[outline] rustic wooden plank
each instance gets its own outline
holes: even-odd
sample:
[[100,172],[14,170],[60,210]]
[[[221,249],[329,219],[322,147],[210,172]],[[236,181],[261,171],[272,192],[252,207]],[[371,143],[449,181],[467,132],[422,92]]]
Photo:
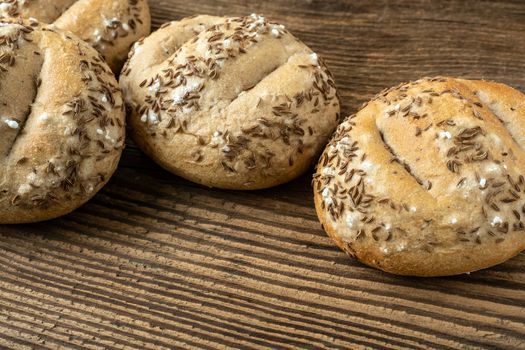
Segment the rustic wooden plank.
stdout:
[[[463,276],[431,279],[404,278],[388,275],[353,262],[335,248],[321,229],[313,208],[309,175],[278,188],[250,193],[241,193],[206,189],[168,174],[147,159],[130,143],[115,178],[93,201],[71,215],[44,224],[0,227],[0,349],[183,349],[192,348],[287,349],[340,348],[413,349],[500,348],[525,348],[525,253],[496,268]],[[522,1],[402,0],[362,1],[311,0],[303,1],[204,0],[193,3],[176,0],[150,1],[155,25],[198,13],[242,15],[258,11],[283,24],[327,59],[342,93],[344,114],[350,114],[381,89],[411,79],[438,74],[498,80],[524,90],[525,46],[521,45],[525,31],[525,5]]]

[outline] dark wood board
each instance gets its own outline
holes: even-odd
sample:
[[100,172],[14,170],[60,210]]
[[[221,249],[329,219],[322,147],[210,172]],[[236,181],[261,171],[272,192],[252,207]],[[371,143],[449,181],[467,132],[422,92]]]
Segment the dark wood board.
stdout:
[[[131,144],[125,152],[119,170],[108,186],[83,208],[63,218],[41,224],[18,226],[0,226],[0,349],[206,349],[227,348],[250,349],[316,349],[320,348],[429,349],[525,349],[525,253],[498,267],[458,277],[426,279],[406,278],[385,274],[350,260],[331,243],[321,228],[314,211],[310,183],[311,173],[289,184],[269,190],[246,193],[205,189],[169,174],[151,162]],[[259,12],[284,25],[323,56],[333,72],[341,92],[345,115],[355,112],[359,105],[384,88],[424,76],[446,75],[497,80],[525,91],[525,1],[425,0],[303,0],[256,1],[252,0],[150,0],[155,28],[165,22],[200,13],[242,15]]]

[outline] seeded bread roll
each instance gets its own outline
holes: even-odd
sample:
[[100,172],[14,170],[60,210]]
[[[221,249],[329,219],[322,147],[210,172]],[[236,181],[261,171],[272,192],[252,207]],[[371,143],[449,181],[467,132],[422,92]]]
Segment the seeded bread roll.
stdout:
[[339,118],[339,103],[331,74],[317,55],[280,25],[269,23],[264,17],[253,15],[245,18],[225,18],[201,16],[167,24],[145,40],[136,44],[122,73],[120,82],[131,113],[129,121],[133,138],[143,151],[169,171],[205,186],[242,190],[262,189],[284,183],[303,173],[319,153],[336,126]]
[[55,20],[73,4],[77,0],[55,0],[51,1],[45,0],[0,0],[0,16],[5,17],[12,17],[33,18],[45,23],[51,23]]
[[525,152],[525,96],[512,88],[497,83],[446,78],[433,78],[405,84],[381,93],[358,113],[341,124],[321,158],[314,178],[315,202],[319,218],[330,237],[351,256],[369,265],[395,274],[421,276],[439,276],[466,273],[499,264],[518,254],[525,246],[525,195]]
[[113,71],[118,72],[126,59],[130,48],[134,42],[150,33],[151,21],[147,0],[56,0],[51,2],[47,0],[0,0],[0,17],[12,17],[33,18],[45,23],[54,23],[60,29],[72,32],[95,47],[104,57]]
[[97,52],[86,43],[69,34],[51,29],[36,22],[0,20],[0,149],[0,224],[28,223],[46,220],[69,213],[84,203],[103,187],[116,169],[124,145],[125,111],[120,90],[112,72]]

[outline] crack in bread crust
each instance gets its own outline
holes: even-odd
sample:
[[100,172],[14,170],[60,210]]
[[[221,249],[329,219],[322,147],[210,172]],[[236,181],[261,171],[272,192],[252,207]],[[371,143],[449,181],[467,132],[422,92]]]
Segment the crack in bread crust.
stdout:
[[292,56],[290,56],[286,61],[286,62],[278,64],[268,70],[268,73],[263,74],[258,78],[256,82],[245,88],[237,94],[234,98],[230,100],[229,104],[223,109],[227,111],[240,97],[256,88],[263,80],[267,79],[274,73],[287,64]]
[[[398,162],[415,181],[421,186],[425,186],[425,182],[417,176],[414,173],[411,168],[409,164],[402,159],[395,151],[391,145],[386,141],[384,133],[381,131],[379,131],[381,138],[382,142],[384,143],[385,147],[392,156],[392,161],[394,162]],[[428,186],[424,188],[428,190],[429,190]]]
[[28,105],[27,110],[24,116],[20,122],[16,132],[16,136],[9,147],[6,153],[6,158],[5,162],[9,162],[9,159],[11,155],[11,151],[15,148],[16,144],[20,138],[24,135],[24,129],[27,124],[32,113],[32,107],[37,99],[38,98],[40,79],[40,73],[42,69],[42,63],[36,75],[38,78],[33,81],[34,88],[34,92],[33,97]]
[[520,149],[524,150],[524,145],[519,142],[516,134],[515,133],[514,128],[510,128],[508,125],[510,121],[507,115],[493,106],[490,100],[488,100],[489,96],[482,94],[478,91],[473,93],[478,97],[482,104],[482,108],[485,108],[491,112],[492,114],[501,124],[507,131],[509,135],[515,143]]

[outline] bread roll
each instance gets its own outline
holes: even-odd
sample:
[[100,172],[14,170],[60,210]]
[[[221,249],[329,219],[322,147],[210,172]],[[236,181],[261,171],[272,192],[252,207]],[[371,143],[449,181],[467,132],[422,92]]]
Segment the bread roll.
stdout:
[[110,69],[97,52],[86,43],[68,34],[40,25],[36,22],[0,20],[0,224],[28,223],[50,219],[69,213],[90,199],[110,178],[117,166],[124,144],[124,133],[125,111],[120,90]]
[[45,23],[54,23],[60,29],[72,32],[95,47],[104,57],[110,66],[115,72],[119,72],[132,44],[142,37],[150,34],[151,20],[147,0],[57,0],[53,1],[41,0],[9,0],[0,2],[0,16],[9,17],[33,18]]
[[340,248],[366,264],[395,274],[421,276],[437,276],[461,274],[489,267],[504,262],[525,248],[525,152],[525,96],[512,88],[497,83],[449,78],[431,78],[405,84],[385,91],[340,125],[321,158],[313,181],[317,213],[324,227]]
[[54,21],[72,5],[77,0],[55,0],[51,1],[47,0],[2,0],[0,3],[0,16],[5,17],[12,17],[33,18],[45,23],[51,23]]
[[242,190],[261,189],[284,183],[302,174],[320,152],[338,123],[339,104],[333,79],[323,62],[315,53],[292,35],[281,25],[269,23],[264,17],[254,15],[242,18],[228,18],[201,16],[167,24],[144,40],[136,44],[122,73],[120,82],[130,111],[129,122],[133,138],[143,151],[169,171],[205,186]]

